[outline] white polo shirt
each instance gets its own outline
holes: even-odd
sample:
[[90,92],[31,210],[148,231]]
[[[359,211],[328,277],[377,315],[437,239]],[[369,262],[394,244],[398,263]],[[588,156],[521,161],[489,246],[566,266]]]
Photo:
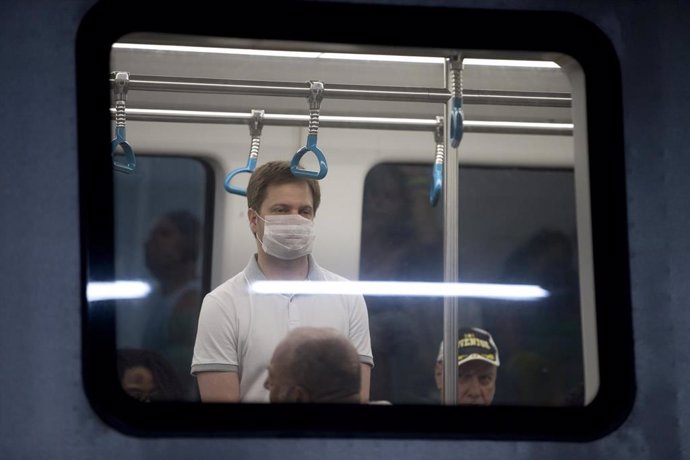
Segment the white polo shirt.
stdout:
[[[267,374],[267,368],[275,348],[291,329],[301,326],[332,327],[347,336],[358,352],[361,362],[374,366],[370,340],[368,315],[364,298],[360,295],[306,295],[260,294],[251,291],[250,286],[255,281],[266,280],[253,255],[244,270],[206,295],[202,303],[191,369],[192,374],[212,371],[237,372],[240,380],[240,400],[244,402],[269,402],[269,392],[263,387]],[[308,279],[314,281],[346,281],[344,278],[318,266],[311,255],[307,257],[309,265]]]

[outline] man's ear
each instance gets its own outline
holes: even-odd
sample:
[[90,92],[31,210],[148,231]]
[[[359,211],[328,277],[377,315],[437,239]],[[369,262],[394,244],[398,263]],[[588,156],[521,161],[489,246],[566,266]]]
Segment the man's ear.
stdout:
[[252,208],[248,208],[247,215],[250,228],[250,229],[253,234],[256,234],[257,230],[257,226],[258,220],[257,213]]
[[295,402],[299,402],[306,403],[311,402],[311,397],[309,392],[304,388],[300,386],[295,386],[292,390]]
[[443,366],[442,362],[437,362],[435,366],[435,370],[434,375],[437,388],[437,389],[441,390],[442,389],[443,379]]

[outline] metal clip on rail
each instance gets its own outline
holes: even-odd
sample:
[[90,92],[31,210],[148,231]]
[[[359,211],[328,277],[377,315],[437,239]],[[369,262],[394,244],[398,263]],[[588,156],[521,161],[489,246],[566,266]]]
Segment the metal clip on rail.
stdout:
[[238,195],[246,196],[246,190],[232,185],[231,182],[234,177],[241,173],[253,173],[256,167],[260,145],[260,140],[263,124],[264,110],[252,110],[249,122],[249,127],[251,139],[251,147],[246,166],[241,168],[234,169],[227,174],[224,181],[224,187],[227,192]]
[[[323,98],[324,84],[318,81],[310,81],[310,94],[308,98],[310,110],[309,130],[306,145],[294,154],[291,163],[291,171],[294,176],[319,180],[325,177],[328,171],[328,168],[325,156],[317,146],[317,135],[319,123],[319,115],[320,105]],[[302,157],[309,151],[314,153],[318,161],[320,168],[318,172],[310,171],[299,168],[299,163]]]
[[[129,72],[113,72],[114,81],[115,87],[114,87],[116,111],[115,137],[111,143],[111,155],[114,170],[127,173],[131,173],[135,171],[136,165],[136,158],[131,146],[126,139],[126,102],[127,88],[129,80]],[[121,163],[116,160],[116,152],[119,146],[124,152],[126,163]]]
[[443,173],[445,152],[444,139],[444,118],[440,116],[436,116],[437,124],[434,135],[436,147],[436,154],[432,172],[432,180],[430,188],[430,196],[429,200],[432,207],[436,206],[443,187]]
[[453,148],[457,148],[461,141],[463,135],[464,115],[462,107],[462,71],[463,63],[460,57],[456,56],[450,58],[451,89],[452,97],[451,95],[450,134],[450,143]]

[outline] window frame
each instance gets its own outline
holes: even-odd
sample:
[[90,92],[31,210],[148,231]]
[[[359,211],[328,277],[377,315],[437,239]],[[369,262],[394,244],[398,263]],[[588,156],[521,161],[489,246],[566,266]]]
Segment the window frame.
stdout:
[[[234,20],[223,13],[224,6],[202,0],[192,9],[169,9],[164,16],[152,8],[142,9],[132,0],[100,1],[83,17],[76,40],[81,246],[82,373],[85,391],[94,410],[107,423],[121,431],[138,436],[367,437],[404,438],[590,440],[614,431],[630,415],[635,389],[627,223],[620,70],[615,50],[606,35],[592,23],[571,13],[320,2],[266,1],[245,4]],[[127,397],[117,384],[115,360],[114,307],[110,301],[91,305],[86,300],[87,282],[113,280],[113,208],[104,204],[113,203],[112,165],[106,149],[110,138],[109,58],[111,45],[124,34],[140,31],[179,34],[307,42],[389,46],[407,48],[477,49],[501,52],[556,52],[571,56],[581,67],[586,81],[586,97],[575,110],[585,111],[586,125],[575,128],[586,130],[587,141],[593,265],[600,385],[598,395],[586,407],[461,407],[435,406],[203,404],[170,402],[143,405]],[[397,27],[384,29],[380,25],[395,16]],[[283,19],[288,16],[300,18],[301,28]],[[246,18],[262,17],[261,28]],[[326,24],[324,18],[339,17],[339,21]],[[124,16],[122,11],[138,11]]]

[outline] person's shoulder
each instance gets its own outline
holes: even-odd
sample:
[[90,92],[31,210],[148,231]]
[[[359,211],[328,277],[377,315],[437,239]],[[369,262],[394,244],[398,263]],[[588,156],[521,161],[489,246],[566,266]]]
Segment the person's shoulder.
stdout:
[[[338,298],[347,305],[352,308],[358,308],[365,307],[365,302],[364,297],[360,294],[355,295],[337,295],[334,297]],[[343,276],[331,271],[317,265],[317,267],[320,272],[320,281],[337,282],[350,282],[351,280]]]
[[207,297],[219,299],[224,298],[229,295],[234,296],[246,291],[247,281],[244,275],[244,270],[231,277],[209,292],[206,296]]
[[351,281],[345,277],[324,268],[320,266],[317,266],[317,268],[320,272],[325,282],[326,281]]

